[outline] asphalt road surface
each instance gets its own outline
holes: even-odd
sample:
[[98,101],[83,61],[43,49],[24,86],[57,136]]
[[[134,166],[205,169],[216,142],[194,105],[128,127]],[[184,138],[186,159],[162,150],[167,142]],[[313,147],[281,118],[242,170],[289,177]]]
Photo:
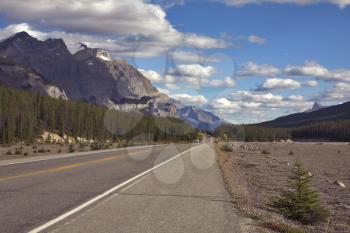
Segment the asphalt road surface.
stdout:
[[226,191],[218,168],[213,150],[207,144],[197,145],[188,145],[183,144],[136,148],[130,148],[117,151],[99,152],[60,158],[45,157],[32,162],[25,160],[0,162],[0,233],[39,232],[65,232],[69,233],[124,232],[239,232],[237,221],[232,210],[233,206]]

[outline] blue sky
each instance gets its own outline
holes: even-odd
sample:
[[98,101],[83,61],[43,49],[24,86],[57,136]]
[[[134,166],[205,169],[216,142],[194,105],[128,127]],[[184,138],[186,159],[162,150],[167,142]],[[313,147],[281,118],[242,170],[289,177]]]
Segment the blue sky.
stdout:
[[[70,8],[64,6],[63,0],[56,0],[51,6],[47,0],[33,1],[31,5],[25,0],[0,2],[0,40],[17,31],[24,30],[41,39],[52,37],[63,37],[72,52],[76,50],[76,43],[82,41],[93,47],[100,47],[106,49],[117,59],[124,59],[139,69],[160,90],[188,105],[196,105],[213,112],[230,122],[257,122],[272,119],[288,113],[303,111],[311,107],[315,101],[328,105],[350,101],[350,5],[350,1],[346,0],[321,1],[299,0],[295,1],[291,0],[281,1],[267,0],[258,5],[252,0],[244,1],[228,0],[178,1],[160,0],[151,2],[139,0],[131,1],[102,0],[97,3],[92,1],[73,0]],[[25,13],[17,9],[26,9]]]

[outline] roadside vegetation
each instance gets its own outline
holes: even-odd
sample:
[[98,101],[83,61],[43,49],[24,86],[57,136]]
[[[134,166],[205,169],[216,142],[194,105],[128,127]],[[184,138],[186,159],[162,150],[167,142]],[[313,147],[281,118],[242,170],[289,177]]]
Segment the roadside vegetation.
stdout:
[[224,138],[224,135],[227,135],[230,140],[237,141],[245,141],[249,142],[258,141],[270,142],[290,139],[293,140],[314,140],[331,141],[346,142],[350,141],[350,130],[344,130],[346,129],[350,129],[350,120],[337,120],[335,121],[327,121],[304,125],[298,127],[282,128],[273,128],[265,127],[257,125],[243,125],[223,124],[216,129],[214,133],[214,137]]
[[[155,117],[136,113],[126,113],[110,110],[105,107],[80,102],[60,100],[27,92],[6,88],[0,87],[0,144],[7,144],[21,142],[34,142],[45,130],[67,138],[67,142],[70,138],[81,139],[97,142],[103,144],[108,141],[115,142],[125,141],[127,142],[140,135],[148,135],[142,139],[148,142],[169,142],[192,141],[198,137],[198,132],[180,120],[179,119]],[[100,149],[102,146],[93,144],[92,149]],[[52,141],[48,138],[49,143]]]
[[292,174],[289,178],[288,183],[288,190],[282,192],[280,197],[273,203],[274,207],[278,209],[282,214],[288,218],[302,222],[304,224],[311,224],[323,221],[325,221],[329,215],[329,211],[325,208],[322,205],[319,197],[319,193],[313,188],[311,186],[312,175],[309,174],[303,167],[300,161],[297,161],[294,165],[292,170]]

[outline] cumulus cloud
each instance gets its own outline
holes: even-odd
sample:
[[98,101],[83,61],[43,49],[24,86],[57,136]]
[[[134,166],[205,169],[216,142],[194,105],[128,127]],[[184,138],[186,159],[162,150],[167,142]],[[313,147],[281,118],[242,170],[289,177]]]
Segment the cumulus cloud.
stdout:
[[[138,0],[120,0],[116,1],[112,0],[73,0],[68,3],[64,0],[2,0],[0,3],[0,11],[9,22],[15,23],[20,21],[29,22],[37,28],[43,29],[40,31],[47,36],[55,37],[59,36],[66,40],[74,41],[74,44],[87,38],[90,43],[98,45],[105,49],[109,50],[116,55],[126,56],[149,57],[155,56],[165,52],[172,48],[182,46],[189,46],[202,49],[215,48],[226,48],[226,42],[221,39],[217,39],[192,33],[182,33],[176,30],[166,18],[166,12],[158,5],[149,3],[148,1]],[[13,23],[12,28],[20,27]],[[35,37],[36,33],[30,33]]]
[[303,101],[304,99],[304,97],[300,95],[291,95],[286,99],[293,101]]
[[224,87],[229,88],[235,87],[236,85],[236,84],[235,80],[229,77],[226,77],[222,80],[214,79],[210,81],[209,80],[208,86],[216,88]]
[[185,83],[200,87],[201,87],[209,83],[209,78],[217,72],[213,66],[205,66],[198,64],[181,64],[183,65],[179,65],[175,68],[170,68],[164,78],[164,83],[169,83],[174,84]]
[[203,66],[199,64],[190,64],[188,65],[178,65],[175,69],[171,71],[172,73],[181,76],[185,76],[198,77],[207,78],[215,74],[216,71],[214,67],[212,66]]
[[301,86],[308,87],[314,87],[318,85],[318,82],[314,80],[307,80],[309,81],[305,81],[301,83],[303,85]]
[[194,96],[187,94],[174,94],[176,95],[172,95],[171,97],[181,102],[186,105],[202,105],[207,103],[209,101],[202,95]]
[[287,75],[292,76],[311,76],[321,80],[333,82],[350,82],[350,70],[342,69],[333,70],[329,70],[325,67],[313,61],[309,61],[304,64],[305,65],[297,66],[288,65],[284,70]]
[[138,69],[139,72],[141,73],[148,79],[153,83],[158,83],[162,81],[162,79],[161,75],[157,72],[152,70],[148,70],[148,71],[142,69]]
[[257,90],[262,91],[273,90],[292,89],[300,88],[301,86],[301,85],[298,81],[291,79],[285,79],[273,78],[269,78],[271,79],[267,79],[262,85],[257,88]]
[[247,37],[248,41],[252,43],[259,44],[264,44],[266,43],[266,39],[255,35],[251,35]]
[[337,83],[331,87],[324,90],[317,94],[313,99],[313,100],[318,101],[340,102],[344,102],[349,101],[350,97],[350,83]]
[[248,63],[242,65],[239,70],[238,73],[239,76],[261,76],[274,77],[279,74],[280,74],[280,69],[277,68],[271,65],[265,64],[260,65],[252,62],[248,62]]
[[312,106],[312,102],[305,100],[303,96],[299,95],[291,95],[287,97],[283,97],[282,95],[277,95],[270,93],[265,93],[250,91],[238,91],[227,96],[217,98],[211,101],[208,107],[210,109],[219,115],[224,116],[230,119],[233,119],[238,122],[259,122],[267,120],[271,120],[274,116],[276,117],[284,111],[285,113],[300,112],[304,111]]

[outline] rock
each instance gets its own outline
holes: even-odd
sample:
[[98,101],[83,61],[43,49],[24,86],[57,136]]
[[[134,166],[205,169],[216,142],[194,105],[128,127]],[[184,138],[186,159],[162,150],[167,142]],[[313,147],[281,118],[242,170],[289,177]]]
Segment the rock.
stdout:
[[41,75],[33,70],[18,64],[5,57],[0,55],[0,82],[1,86],[9,87],[38,93],[38,94],[50,96],[54,98],[67,100],[68,99],[65,92],[56,86],[51,84]]
[[345,184],[341,181],[334,181],[334,184],[340,187],[345,188],[346,188]]
[[310,177],[312,177],[313,176],[311,172],[309,172],[306,174]]
[[[153,114],[154,115],[168,117],[176,117],[177,112],[176,107],[177,102],[166,95],[158,91],[145,76],[132,66],[122,60],[113,61],[111,57],[106,51],[96,48],[90,48],[82,44],[81,50],[72,55],[62,39],[49,39],[42,41],[32,37],[27,32],[20,32],[9,38],[0,42],[0,53],[21,66],[28,67],[43,77],[51,84],[63,90],[69,99],[103,105],[117,110],[130,112],[134,111]],[[57,93],[57,90],[51,88],[50,92],[57,96],[65,96]]]

